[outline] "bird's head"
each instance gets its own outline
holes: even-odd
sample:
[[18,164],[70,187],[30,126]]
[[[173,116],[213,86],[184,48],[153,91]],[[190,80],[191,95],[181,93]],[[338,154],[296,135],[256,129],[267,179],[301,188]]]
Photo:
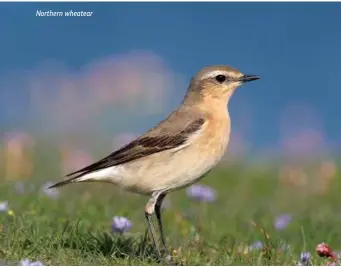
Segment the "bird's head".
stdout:
[[238,87],[247,82],[259,79],[259,76],[251,75],[246,75],[242,73],[236,69],[231,67],[222,65],[212,66],[206,67],[200,70],[192,79],[187,93],[202,98],[207,99],[215,99],[227,102],[237,87]]

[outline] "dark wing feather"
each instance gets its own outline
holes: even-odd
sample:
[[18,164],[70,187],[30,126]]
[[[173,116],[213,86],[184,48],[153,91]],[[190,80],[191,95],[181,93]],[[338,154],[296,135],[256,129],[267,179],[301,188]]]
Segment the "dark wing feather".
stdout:
[[165,135],[150,136],[146,135],[142,136],[134,141],[130,143],[106,157],[92,164],[77,171],[71,173],[67,175],[68,177],[73,176],[75,177],[57,184],[51,187],[60,186],[69,183],[71,181],[89,173],[97,171],[102,169],[129,162],[152,154],[178,147],[185,143],[188,139],[189,135],[199,130],[206,120],[200,118],[193,121],[184,129],[178,133],[173,135]]

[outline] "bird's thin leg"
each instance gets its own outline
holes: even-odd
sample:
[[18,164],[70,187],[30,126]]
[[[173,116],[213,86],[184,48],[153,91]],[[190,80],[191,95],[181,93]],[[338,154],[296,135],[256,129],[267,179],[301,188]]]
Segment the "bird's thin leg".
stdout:
[[149,200],[146,206],[145,211],[145,216],[147,220],[148,224],[148,227],[150,231],[155,248],[159,258],[161,258],[161,254],[159,246],[156,240],[156,235],[152,220],[152,216],[155,210],[155,206],[158,198],[160,194],[160,192],[155,192],[157,193],[153,193],[152,197]]
[[156,202],[155,209],[155,211],[158,223],[161,239],[162,244],[163,248],[163,252],[167,251],[166,250],[166,246],[163,229],[161,214],[161,209],[162,203],[166,195],[167,194],[160,194]]
[[152,220],[152,214],[150,214],[146,212],[145,211],[145,216],[147,220],[148,223],[148,227],[151,233],[152,239],[156,250],[159,258],[161,258],[161,254],[160,249],[156,241],[156,235]]

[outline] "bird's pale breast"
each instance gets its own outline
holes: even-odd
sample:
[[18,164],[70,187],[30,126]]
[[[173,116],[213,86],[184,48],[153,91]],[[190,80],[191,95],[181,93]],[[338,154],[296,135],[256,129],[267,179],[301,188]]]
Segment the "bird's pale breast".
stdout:
[[186,186],[195,182],[199,179],[213,167],[217,164],[224,154],[229,141],[230,127],[230,122],[228,117],[223,119],[209,120],[202,132],[196,136],[189,146],[175,152],[171,150],[158,153],[147,157],[142,160],[138,160],[125,165],[124,170],[121,171],[119,176],[115,178],[115,184],[127,190],[150,195],[153,191],[171,191]]

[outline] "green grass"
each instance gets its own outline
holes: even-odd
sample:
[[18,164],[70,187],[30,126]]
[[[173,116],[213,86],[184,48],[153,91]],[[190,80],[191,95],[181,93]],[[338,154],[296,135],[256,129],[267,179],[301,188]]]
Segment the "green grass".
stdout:
[[[287,185],[278,179],[278,170],[270,165],[254,166],[236,165],[225,170],[220,168],[215,170],[200,182],[217,189],[218,199],[213,203],[198,203],[188,198],[184,190],[173,193],[167,197],[171,203],[171,207],[162,211],[167,244],[179,264],[190,265],[295,265],[302,251],[310,251],[312,255],[312,263],[316,265],[326,265],[326,260],[318,257],[315,252],[317,243],[326,242],[335,250],[341,249],[340,238],[341,234],[340,183],[337,176],[331,182],[330,190],[324,194],[316,194],[314,190],[315,181],[312,174],[306,185],[299,187]],[[94,184],[72,185],[62,188],[58,199],[52,199],[44,195],[40,190],[40,186],[47,181],[46,177],[57,177],[55,169],[51,171],[52,162],[46,162],[45,168],[38,168],[31,179],[25,181],[26,187],[36,185],[31,191],[21,194],[16,192],[12,183],[2,183],[0,190],[0,201],[7,200],[14,216],[0,211],[0,257],[4,263],[17,265],[19,260],[26,258],[41,261],[47,265],[158,265],[150,238],[145,236],[146,223],[144,217],[144,207],[147,201],[147,197],[121,191],[113,186]],[[114,215],[126,216],[134,223],[129,233],[121,235],[111,233],[111,222]],[[279,231],[273,228],[274,217],[282,213],[293,213],[293,219],[286,229]],[[245,254],[239,249],[259,240],[265,244],[267,250],[255,250]],[[279,250],[283,244],[288,244],[292,247],[284,251]],[[268,240],[262,230],[269,235]]]

